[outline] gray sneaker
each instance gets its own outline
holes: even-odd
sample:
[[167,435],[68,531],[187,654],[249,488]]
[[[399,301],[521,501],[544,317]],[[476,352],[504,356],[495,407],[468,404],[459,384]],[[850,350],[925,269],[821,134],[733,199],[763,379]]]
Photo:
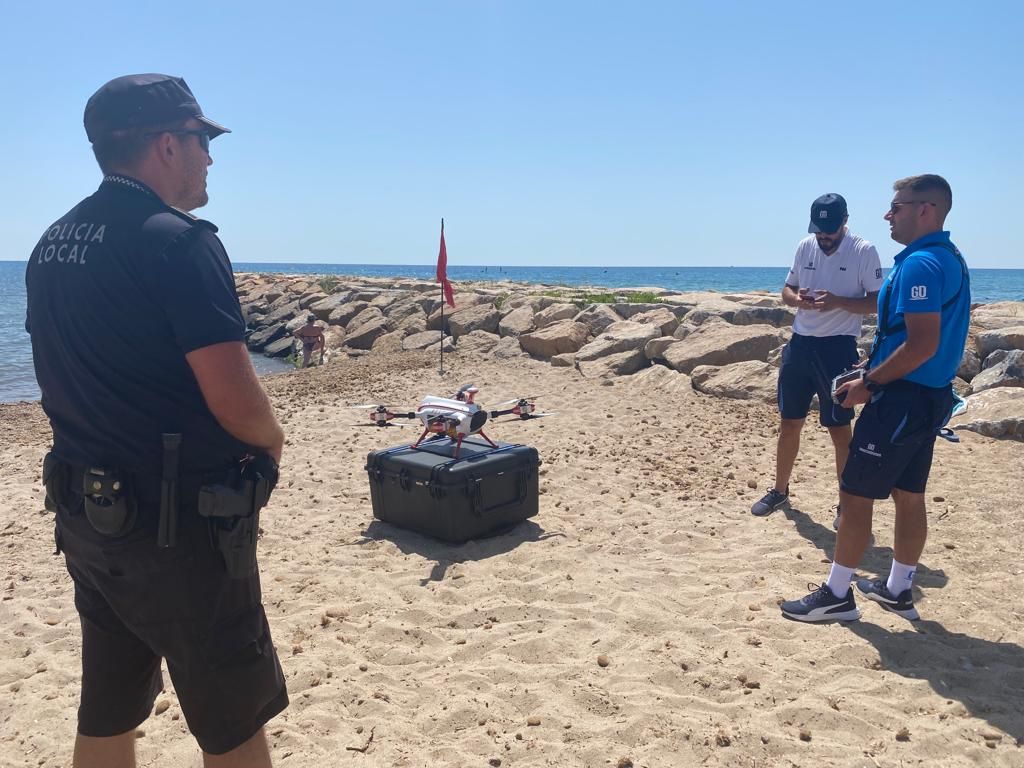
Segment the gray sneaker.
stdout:
[[773,488],[767,493],[757,502],[751,507],[751,514],[755,516],[766,516],[788,504],[789,499],[787,486],[786,493],[781,493]]

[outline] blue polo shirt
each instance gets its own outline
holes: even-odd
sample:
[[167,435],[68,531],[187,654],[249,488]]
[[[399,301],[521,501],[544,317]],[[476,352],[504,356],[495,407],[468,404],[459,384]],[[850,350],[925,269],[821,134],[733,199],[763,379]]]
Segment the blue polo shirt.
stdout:
[[[941,243],[952,246],[948,230],[930,233],[914,241],[895,256],[894,266],[881,287],[878,300],[879,326],[887,294],[891,293],[888,302],[888,328],[899,328],[882,338],[872,358],[873,367],[881,364],[907,339],[904,316],[916,313],[941,313],[941,334],[938,349],[932,357],[902,378],[930,387],[944,387],[954,379],[963,354],[969,326],[971,298],[969,278],[956,255]],[[956,296],[956,300],[947,309],[942,307]]]

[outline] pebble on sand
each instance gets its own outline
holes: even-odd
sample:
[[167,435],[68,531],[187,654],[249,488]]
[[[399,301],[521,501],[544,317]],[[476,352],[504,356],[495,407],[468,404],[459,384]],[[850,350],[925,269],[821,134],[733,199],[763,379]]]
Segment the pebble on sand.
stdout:
[[597,658],[597,664],[603,668],[609,666],[610,660],[607,655],[603,654],[599,654]]
[[153,712],[157,715],[159,715],[166,711],[170,706],[170,701],[165,699],[165,700],[158,701]]
[[535,715],[531,716],[527,719],[527,726],[539,726],[541,723],[541,718]]

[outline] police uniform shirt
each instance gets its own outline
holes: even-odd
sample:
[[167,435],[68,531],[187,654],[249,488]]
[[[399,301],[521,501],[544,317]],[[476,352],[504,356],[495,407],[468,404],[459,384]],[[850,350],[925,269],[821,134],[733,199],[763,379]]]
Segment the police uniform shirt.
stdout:
[[237,297],[230,262],[213,225],[166,206],[147,186],[127,177],[107,176],[96,192],[47,229],[30,257],[26,275],[28,310],[26,319],[43,406],[54,431],[54,452],[63,460],[79,466],[101,466],[159,477],[162,458],[162,433],[183,433],[182,472],[218,470],[248,451],[246,446],[228,434],[209,411],[185,356],[190,351],[222,342],[245,340],[245,324]]

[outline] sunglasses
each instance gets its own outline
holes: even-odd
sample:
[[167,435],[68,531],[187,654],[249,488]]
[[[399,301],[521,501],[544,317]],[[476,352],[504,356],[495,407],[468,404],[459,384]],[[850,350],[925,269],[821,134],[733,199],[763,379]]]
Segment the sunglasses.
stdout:
[[194,135],[198,137],[200,146],[204,152],[209,153],[211,138],[207,130],[203,129],[182,129],[178,130],[171,130],[149,133],[145,134],[146,139],[166,133],[177,135]]
[[889,214],[895,215],[901,206],[916,204],[926,204],[935,206],[936,203],[929,201],[900,201],[898,202],[892,202],[889,209]]

